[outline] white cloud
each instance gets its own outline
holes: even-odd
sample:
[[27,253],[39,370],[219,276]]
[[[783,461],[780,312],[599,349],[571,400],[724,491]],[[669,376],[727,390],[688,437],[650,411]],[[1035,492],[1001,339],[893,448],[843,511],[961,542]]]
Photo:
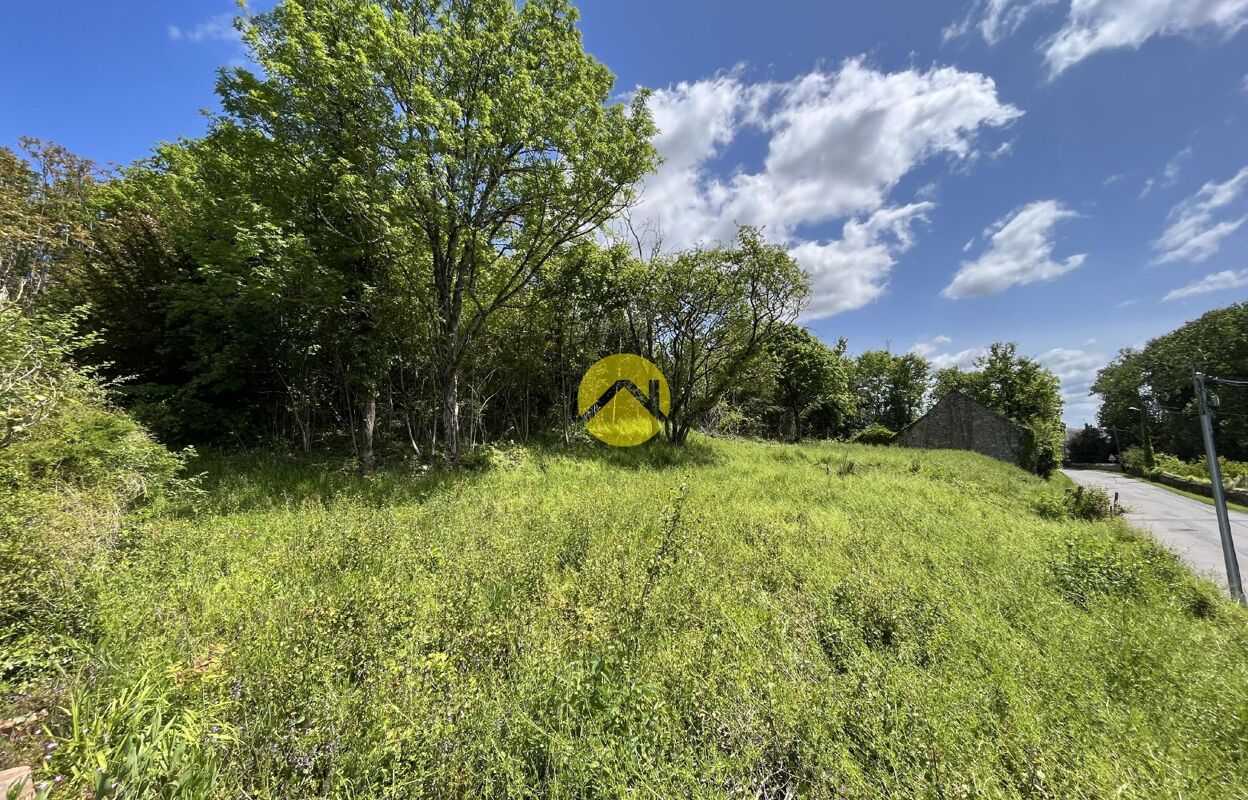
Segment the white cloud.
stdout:
[[1120,309],[1129,307],[1139,303],[1140,301],[1137,297],[1132,299],[1127,299],[1115,304],[1115,308]]
[[926,212],[935,206],[928,201],[897,207],[882,208],[865,220],[851,219],[845,223],[840,239],[827,242],[805,241],[791,248],[790,253],[811,275],[812,290],[811,301],[802,319],[818,319],[862,307],[883,295],[897,253],[903,252],[911,246],[913,239],[909,226],[915,220],[926,220]]
[[1222,240],[1248,221],[1248,215],[1215,221],[1215,212],[1235,202],[1248,186],[1248,167],[1244,167],[1233,177],[1222,183],[1209,181],[1193,196],[1176,205],[1169,214],[1170,225],[1152,245],[1159,253],[1155,263],[1182,261],[1201,262],[1213,255],[1219,248]]
[[944,335],[937,335],[929,339],[917,341],[910,349],[911,352],[924,357],[932,356],[940,346],[949,343],[953,341],[951,337]]
[[[871,68],[859,57],[845,61],[836,71],[815,71],[786,82],[747,84],[740,70],[696,82],[679,84],[654,92],[651,104],[660,132],[655,142],[666,162],[647,180],[633,217],[661,231],[665,247],[677,247],[731,239],[738,223],[762,226],[768,239],[784,243],[814,277],[815,290],[808,319],[861,307],[883,293],[896,256],[912,243],[910,225],[935,206],[931,201],[891,204],[888,197],[903,177],[921,163],[940,156],[964,162],[975,154],[976,135],[984,128],[1004,126],[1022,114],[1017,108],[1000,101],[991,78],[949,67],[886,73]],[[747,129],[766,136],[766,152],[760,170],[720,162],[727,148]],[[845,219],[840,240],[822,241],[804,228]]]
[[1248,269],[1242,270],[1228,270],[1208,275],[1198,281],[1194,282],[1172,291],[1164,296],[1163,301],[1171,301],[1198,295],[1228,290],[1248,286]]
[[957,367],[963,369],[970,369],[976,359],[987,352],[987,347],[974,347],[951,352],[939,352],[943,346],[949,344],[954,340],[950,336],[938,335],[929,339],[921,340],[912,345],[909,351],[925,358],[931,363],[934,369],[942,369],[948,367]]
[[186,40],[197,43],[208,41],[237,41],[241,38],[239,32],[234,28],[235,12],[225,12],[208,18],[199,22],[190,28],[184,29],[174,25],[169,25],[167,29],[170,39],[174,41]]
[[1182,169],[1182,162],[1191,157],[1195,148],[1191,145],[1187,145],[1174,156],[1167,164],[1163,170],[1162,176],[1163,180],[1163,185],[1172,185],[1177,181]]
[[940,353],[927,357],[935,370],[943,369],[949,367],[957,367],[964,370],[972,368],[976,359],[988,352],[986,347],[975,347],[964,349],[960,351],[947,353]]
[[1170,35],[1193,35],[1208,31],[1228,38],[1248,23],[1248,0],[1073,0],[1064,26],[1041,46],[1051,75],[1055,76],[1098,51],[1125,47],[1136,48],[1155,36]]
[[984,234],[990,236],[988,249],[974,261],[963,263],[951,282],[942,292],[943,296],[954,299],[988,296],[1002,291],[1012,286],[1052,280],[1079,267],[1085,259],[1085,254],[1072,255],[1060,262],[1053,260],[1053,230],[1057,223],[1077,215],[1055,199],[1030,203],[997,223]]
[[1139,195],[1141,199],[1147,196],[1155,186],[1168,187],[1177,182],[1182,170],[1182,165],[1194,152],[1193,145],[1187,145],[1168,161],[1159,177],[1149,177],[1145,182]]
[[1078,349],[1060,347],[1049,350],[1038,357],[1037,361],[1050,370],[1059,378],[1064,406],[1064,418],[1069,422],[1080,423],[1094,419],[1099,402],[1090,392],[1098,371],[1107,363],[1106,357],[1099,353]]
[[[1138,47],[1155,36],[1178,35],[1194,36],[1208,32],[1228,39],[1248,23],[1248,0],[1071,0],[1062,28],[1039,44],[1051,77],[1055,77],[1092,54],[1103,50]],[[1039,9],[1056,4],[1057,0],[978,0],[965,19],[949,26],[943,33],[944,42],[966,34],[976,28],[988,44],[995,44],[1016,32],[1022,22]]]
[[967,16],[960,22],[952,24],[942,31],[942,41],[946,42],[968,34],[972,28],[977,28],[987,43],[994,44],[1014,33],[1026,18],[1038,9],[1055,4],[1059,0],[984,0],[973,5]]

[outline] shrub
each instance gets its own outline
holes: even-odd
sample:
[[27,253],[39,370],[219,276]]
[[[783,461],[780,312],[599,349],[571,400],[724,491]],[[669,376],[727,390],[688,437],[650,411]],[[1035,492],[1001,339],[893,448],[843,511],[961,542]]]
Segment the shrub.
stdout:
[[1203,477],[1207,480],[1207,474],[1200,475],[1194,465],[1189,464],[1174,456],[1163,453],[1157,453],[1154,457],[1154,466],[1157,471],[1184,477]]
[[1076,519],[1090,521],[1106,519],[1122,513],[1121,508],[1114,505],[1110,497],[1104,490],[1094,487],[1079,486],[1067,489],[1061,496],[1051,494],[1043,495],[1035,501],[1034,508],[1040,516],[1049,519]]
[[886,445],[890,443],[895,436],[895,432],[880,423],[873,423],[865,428],[853,434],[850,440],[856,443],[872,445]]
[[1152,469],[1147,466],[1147,455],[1144,449],[1136,444],[1123,450],[1121,458],[1121,463],[1125,470],[1137,473],[1146,473]]
[[[1209,459],[1203,456],[1190,463],[1166,453],[1156,453],[1153,457],[1153,469],[1148,470],[1143,450],[1133,446],[1122,454],[1123,464],[1137,472],[1162,472],[1178,477],[1209,482]],[[1218,466],[1222,468],[1222,481],[1232,488],[1248,487],[1248,463],[1233,461],[1227,461],[1226,457],[1218,456]],[[1127,464],[1128,453],[1132,463]]]
[[512,442],[504,446],[489,444],[475,448],[464,456],[462,460],[462,466],[466,469],[478,471],[515,469],[523,465],[528,457],[527,449]]
[[1142,566],[1130,548],[1112,540],[1090,535],[1086,537],[1067,539],[1064,556],[1053,561],[1049,567],[1057,590],[1070,602],[1085,609],[1096,597],[1107,596],[1134,598],[1139,596],[1142,586]]
[[19,690],[66,661],[77,639],[91,637],[93,580],[119,533],[122,512],[141,499],[153,497],[174,484],[183,459],[157,444],[128,416],[107,406],[103,387],[90,375],[74,369],[68,358],[84,341],[72,335],[73,316],[46,320],[23,315],[12,304],[0,308],[0,465],[0,691]]

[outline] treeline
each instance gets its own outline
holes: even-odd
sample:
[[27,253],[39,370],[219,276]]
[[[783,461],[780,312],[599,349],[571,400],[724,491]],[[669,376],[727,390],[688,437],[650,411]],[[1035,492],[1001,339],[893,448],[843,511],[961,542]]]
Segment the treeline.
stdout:
[[[1125,349],[1099,373],[1091,390],[1103,398],[1098,414],[1099,429],[1083,430],[1072,444],[1079,447],[1081,453],[1105,455],[1134,446],[1176,456],[1185,461],[1197,460],[1205,454],[1195,399],[1192,371],[1197,370],[1214,377],[1243,381],[1248,380],[1248,302],[1210,311],[1171,332],[1150,341],[1141,349]],[[1214,411],[1215,437],[1220,455],[1236,461],[1248,461],[1248,387],[1210,385],[1219,402]]]
[[809,278],[783,248],[746,226],[731,244],[666,253],[629,226],[626,212],[640,180],[658,164],[644,91],[625,104],[612,103],[613,76],[583,51],[573,9],[562,0],[414,4],[363,0],[286,0],[271,11],[238,22],[257,69],[223,69],[217,86],[222,109],[203,138],[160,145],[152,157],[107,176],[60,148],[26,139],[23,155],[0,149],[1,275],[4,299],[47,314],[80,313],[91,340],[78,356],[111,381],[133,414],[172,446],[201,442],[248,445],[282,440],[301,450],[350,448],[366,472],[382,450],[458,462],[468,447],[555,431],[566,440],[582,435],[575,416],[575,389],[586,368],[609,352],[637,352],[656,362],[670,381],[673,399],[665,434],[680,445],[694,428],[775,438],[842,437],[884,442],[944,392],[958,388],[1034,429],[1048,465],[1060,445],[1060,400],[1055,377],[1008,345],[997,345],[971,370],[940,370],[918,355],[871,351],[850,358],[844,340],[831,348],[794,323],[809,295]]

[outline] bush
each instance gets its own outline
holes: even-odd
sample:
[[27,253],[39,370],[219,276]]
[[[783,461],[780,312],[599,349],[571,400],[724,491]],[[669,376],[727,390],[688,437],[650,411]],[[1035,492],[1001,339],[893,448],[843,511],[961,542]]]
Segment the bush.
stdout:
[[872,423],[872,424],[857,432],[851,437],[850,441],[861,444],[876,445],[886,445],[890,443],[895,436],[895,432],[880,423]]
[[[1193,462],[1186,462],[1170,454],[1158,453],[1155,457],[1155,471],[1190,479],[1207,482],[1211,480],[1207,458],[1202,457]],[[1248,486],[1248,463],[1228,460],[1224,457],[1218,457],[1219,464],[1225,486],[1233,488],[1243,488]]]
[[1104,490],[1094,487],[1080,486],[1068,489],[1061,495],[1043,495],[1035,501],[1034,508],[1040,516],[1049,519],[1076,519],[1090,521],[1106,519],[1122,513],[1121,507],[1114,505],[1110,497]]
[[523,465],[528,459],[527,449],[512,442],[505,445],[486,444],[473,449],[462,458],[462,466],[466,469],[476,471],[501,470],[515,469]]
[[1121,461],[1123,468],[1128,471],[1143,474],[1151,471],[1147,466],[1147,455],[1144,449],[1137,445],[1133,445],[1122,451]]
[[139,500],[153,497],[174,484],[183,459],[157,444],[128,416],[107,406],[103,388],[91,375],[75,370],[68,358],[84,342],[72,334],[74,318],[40,319],[23,315],[14,305],[0,307],[0,692],[20,691],[66,662],[78,639],[91,638],[93,627],[92,586],[120,532],[121,514]]
[[1050,564],[1050,573],[1057,589],[1065,599],[1075,605],[1085,608],[1097,597],[1119,597],[1131,599],[1140,596],[1143,582],[1143,567],[1134,551],[1118,542],[1092,536],[1067,539],[1065,555]]

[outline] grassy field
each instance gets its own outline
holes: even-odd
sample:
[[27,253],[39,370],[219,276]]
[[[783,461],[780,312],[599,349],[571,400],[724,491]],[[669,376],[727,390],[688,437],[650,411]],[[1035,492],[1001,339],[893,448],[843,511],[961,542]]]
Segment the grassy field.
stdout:
[[794,446],[699,441],[685,454],[657,445],[632,450],[519,448],[493,452],[488,469],[462,474],[393,469],[362,481],[341,468],[267,456],[200,459],[205,494],[130,525],[94,587],[101,635],[74,687],[38,780],[59,780],[55,796],[81,796],[83,786],[131,797],[636,797],[1229,798],[1248,794],[1248,616],[1119,521],[1053,521],[1035,512],[1057,489],[1023,472],[971,454],[828,444]]

